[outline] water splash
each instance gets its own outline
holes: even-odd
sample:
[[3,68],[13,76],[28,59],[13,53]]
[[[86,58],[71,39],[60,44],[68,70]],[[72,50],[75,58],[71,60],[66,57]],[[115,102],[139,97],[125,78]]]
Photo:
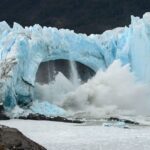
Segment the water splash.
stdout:
[[38,99],[43,101],[44,100],[49,101],[51,103],[55,104],[60,105],[60,103],[64,98],[66,94],[74,90],[75,88],[71,81],[64,76],[60,71],[55,77],[55,80],[50,82],[49,84],[44,84],[42,85],[38,83],[36,83],[35,90],[35,99]]
[[90,80],[86,83],[78,87],[76,90],[69,93],[66,96],[63,100],[62,107],[68,110],[75,112],[85,111],[88,112],[92,112],[95,114],[93,115],[121,113],[128,114],[147,114],[147,116],[150,112],[150,87],[137,81],[134,75],[130,72],[130,68],[129,65],[123,66],[121,65],[120,61],[114,61],[114,63],[105,71],[98,71],[96,75]]
[[81,84],[80,81],[82,80],[80,80],[77,68],[76,63],[75,61],[69,61],[70,69],[70,79],[75,87],[77,87]]
[[77,73],[73,64],[72,72],[74,72],[72,76],[72,82],[68,79],[61,73],[57,74],[54,81],[47,85],[41,85],[37,84],[36,89],[38,98],[46,100],[63,108],[73,115],[86,116],[98,117],[108,115],[136,115],[138,114],[149,115],[150,111],[150,87],[142,83],[138,82],[133,73],[131,73],[129,65],[122,66],[120,61],[114,61],[114,63],[108,67],[107,71],[98,71],[96,75],[85,83],[81,85],[75,86],[79,84],[73,82],[78,82],[78,77]]

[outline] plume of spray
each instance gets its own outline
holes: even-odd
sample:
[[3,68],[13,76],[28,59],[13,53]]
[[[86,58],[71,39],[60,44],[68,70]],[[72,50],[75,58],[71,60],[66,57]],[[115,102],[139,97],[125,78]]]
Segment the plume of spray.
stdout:
[[66,95],[61,104],[62,107],[73,112],[85,112],[100,116],[103,115],[112,115],[118,113],[131,114],[129,115],[136,114],[149,115],[150,111],[150,87],[147,85],[143,83],[138,82],[133,73],[130,72],[130,69],[129,65],[122,66],[121,62],[119,60],[115,60],[109,67],[106,71],[98,71],[96,75],[86,83],[85,83],[77,88],[76,90],[71,92]]
[[42,99],[46,100],[63,108],[73,115],[79,115],[87,117],[89,116],[94,117],[101,117],[107,115],[150,115],[150,86],[140,82],[138,80],[130,70],[130,66],[128,65],[123,66],[119,60],[115,60],[105,71],[99,70],[94,77],[90,79],[85,83],[81,85],[74,86],[73,82],[68,80],[62,73],[58,73],[53,82],[46,85],[41,85],[37,84],[36,89],[36,95],[38,99]]
[[69,61],[69,67],[70,75],[70,79],[68,79],[60,72],[59,71],[57,75],[56,73],[55,79],[52,81],[50,77],[54,75],[55,69],[52,65],[52,67],[51,69],[53,69],[51,72],[50,67],[48,64],[48,75],[50,79],[48,84],[44,84],[42,85],[38,83],[36,83],[34,95],[35,95],[35,99],[41,100],[45,100],[50,102],[51,103],[58,105],[60,105],[60,101],[62,101],[67,93],[68,93],[74,90],[80,85],[80,81],[79,76],[76,65],[77,64],[73,61]]
[[70,80],[71,80],[73,85],[76,87],[78,87],[80,84],[80,80],[77,68],[76,63],[73,61],[69,61],[70,69]]
[[34,93],[35,99],[41,100],[45,100],[48,101],[53,104],[59,105],[60,103],[64,98],[66,94],[74,90],[75,87],[73,86],[72,82],[65,77],[61,72],[57,72],[59,73],[55,76],[55,80],[48,83],[49,84],[44,84],[42,85],[38,83],[37,82],[35,88]]

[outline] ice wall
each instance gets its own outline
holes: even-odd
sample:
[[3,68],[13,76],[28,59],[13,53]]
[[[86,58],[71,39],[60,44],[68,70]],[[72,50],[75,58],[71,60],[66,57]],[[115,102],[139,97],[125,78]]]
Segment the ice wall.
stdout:
[[[1,86],[0,85],[2,95],[0,101],[3,101],[7,108],[12,108],[17,104],[24,105],[28,105],[33,100],[33,90],[35,83],[35,78],[37,70],[41,62],[50,60],[63,59],[77,61],[86,65],[96,71],[100,69],[106,69],[115,59],[120,59],[123,65],[129,63],[131,66],[131,71],[133,71],[137,77],[137,79],[149,83],[150,81],[150,14],[148,13],[144,14],[142,19],[135,17],[131,16],[131,24],[129,27],[119,28],[105,32],[101,35],[92,35],[88,36],[84,34],[77,34],[69,30],[59,29],[48,27],[41,27],[40,25],[36,25],[29,27],[24,28],[20,25],[15,22],[12,28],[5,22],[0,22],[0,64],[1,62],[0,71],[5,72],[3,76],[0,80]],[[8,69],[10,71],[5,71]]]

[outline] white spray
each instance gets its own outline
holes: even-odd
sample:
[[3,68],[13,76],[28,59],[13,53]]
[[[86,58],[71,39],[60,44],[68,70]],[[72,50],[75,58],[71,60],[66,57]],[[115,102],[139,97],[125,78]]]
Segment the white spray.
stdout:
[[70,79],[75,87],[78,87],[80,84],[79,74],[78,73],[76,63],[73,61],[69,61],[70,69]]
[[[61,74],[57,75],[55,80],[52,87],[51,85],[38,86],[37,91],[43,92],[43,95],[47,95],[48,100],[75,114],[79,112],[83,112],[86,114],[88,114],[97,116],[119,114],[144,114],[149,115],[150,111],[150,87],[147,85],[138,82],[130,71],[130,67],[128,65],[124,66],[121,65],[120,61],[116,61],[105,71],[98,71],[96,75],[86,83],[83,84],[74,89],[73,84]],[[75,78],[77,79],[77,75]]]
[[[66,94],[70,93],[70,92],[75,90],[80,84],[80,81],[76,65],[77,64],[73,61],[69,61],[69,63],[70,79],[68,79],[60,72],[57,73],[59,74],[56,74],[55,78],[52,82],[52,77],[56,71],[54,70],[55,68],[54,63],[53,65],[50,69],[50,65],[48,63],[48,72],[49,80],[48,84],[40,85],[42,84],[36,83],[35,90],[35,94],[34,92],[35,98],[36,99],[49,101],[51,103],[55,104],[60,105],[61,101],[65,98]],[[53,70],[50,70],[51,69]]]
[[81,111],[85,111],[92,112],[92,111],[99,113],[110,113],[126,113],[128,112],[136,114],[145,114],[149,115],[150,111],[150,87],[147,85],[137,82],[133,74],[129,71],[130,69],[128,65],[124,66],[121,65],[120,61],[114,61],[114,62],[105,72],[101,71],[98,71],[96,75],[90,80],[86,83],[77,88],[75,91],[68,93],[62,103],[62,106],[66,109],[76,112]]

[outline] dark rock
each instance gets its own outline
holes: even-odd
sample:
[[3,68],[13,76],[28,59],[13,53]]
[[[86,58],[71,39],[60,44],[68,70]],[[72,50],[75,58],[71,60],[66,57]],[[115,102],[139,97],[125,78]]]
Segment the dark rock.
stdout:
[[4,111],[4,108],[2,104],[0,104],[0,113]]
[[43,115],[39,114],[30,114],[26,117],[22,116],[19,117],[19,119],[32,120],[40,120],[55,121],[59,122],[74,123],[83,123],[83,121],[79,120],[75,120],[69,119],[62,117],[59,116],[55,117],[47,117]]
[[4,113],[0,113],[0,120],[9,120],[10,118],[6,115]]
[[137,125],[141,125],[137,122],[126,119],[122,119],[115,117],[111,117],[106,119],[109,121],[116,121],[123,122],[128,124]]
[[10,128],[5,126],[0,126],[0,150],[46,150],[45,148],[34,142],[22,134],[21,132],[14,128]]
[[[0,105],[0,120],[9,120],[10,118],[4,113],[4,109],[3,105]],[[0,150],[1,150],[1,149],[0,148]]]
[[3,145],[0,144],[0,150],[7,150],[7,148]]

